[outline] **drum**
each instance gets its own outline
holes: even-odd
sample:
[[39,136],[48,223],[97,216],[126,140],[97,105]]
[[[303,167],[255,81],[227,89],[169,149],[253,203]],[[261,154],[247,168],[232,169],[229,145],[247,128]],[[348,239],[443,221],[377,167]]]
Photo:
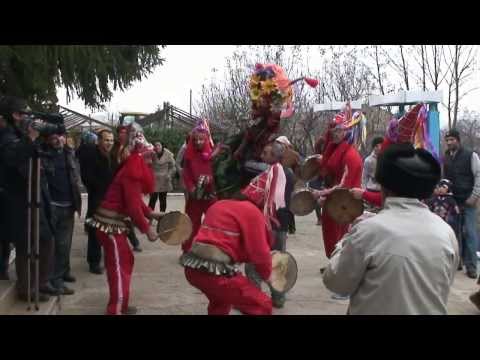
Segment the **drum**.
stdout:
[[193,231],[191,219],[187,215],[182,213],[178,211],[174,211],[166,214],[158,221],[157,230],[159,237],[161,241],[168,245],[179,245],[189,239]]
[[318,163],[320,157],[321,159],[321,155],[313,155],[306,158],[301,168],[300,175],[302,179],[303,180],[307,182],[319,175],[319,167]]
[[299,188],[294,190],[291,197],[289,209],[294,215],[301,216],[305,216],[309,214],[315,210],[317,203],[316,199],[314,197],[312,192],[307,188]]
[[363,201],[355,199],[348,189],[339,188],[334,190],[328,195],[324,205],[324,208],[327,213],[337,224],[341,224],[343,225],[352,223],[354,220],[363,214],[364,208]]
[[300,155],[296,152],[290,148],[286,148],[281,162],[282,165],[288,168],[294,168],[300,161]]
[[296,261],[290,253],[275,250],[271,252],[272,256],[272,269],[271,280],[269,286],[276,291],[281,293],[285,293],[289,291],[295,285],[297,278],[298,273],[298,269]]
[[[295,258],[289,253],[275,250],[271,252],[272,258],[272,267],[271,282],[268,284],[271,289],[281,293],[286,293],[295,285],[298,273],[298,268]],[[262,281],[263,281],[257,273],[253,264],[247,263],[245,266],[245,275],[259,287]]]

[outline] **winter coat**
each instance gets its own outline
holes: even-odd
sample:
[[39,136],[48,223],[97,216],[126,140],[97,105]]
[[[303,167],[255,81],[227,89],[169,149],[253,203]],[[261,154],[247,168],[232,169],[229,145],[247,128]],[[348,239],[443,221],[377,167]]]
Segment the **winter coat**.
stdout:
[[155,177],[155,192],[169,192],[173,190],[172,179],[176,171],[175,161],[173,155],[168,149],[164,149],[163,153],[159,159],[157,155],[154,156],[152,167],[153,166]]

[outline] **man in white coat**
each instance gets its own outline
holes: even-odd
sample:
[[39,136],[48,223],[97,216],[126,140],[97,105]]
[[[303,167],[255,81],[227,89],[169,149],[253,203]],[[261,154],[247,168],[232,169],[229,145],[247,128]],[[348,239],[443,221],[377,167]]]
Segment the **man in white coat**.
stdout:
[[350,301],[348,313],[354,315],[380,314],[385,315],[430,315],[447,313],[447,300],[459,260],[458,247],[455,235],[450,226],[439,217],[431,212],[420,200],[427,198],[431,195],[436,184],[440,180],[441,170],[440,166],[433,156],[423,149],[414,149],[411,144],[392,145],[379,157],[376,172],[376,179],[381,186],[381,190],[385,200],[383,209],[376,215],[354,225],[338,244],[323,277],[324,284],[331,291],[350,297]]

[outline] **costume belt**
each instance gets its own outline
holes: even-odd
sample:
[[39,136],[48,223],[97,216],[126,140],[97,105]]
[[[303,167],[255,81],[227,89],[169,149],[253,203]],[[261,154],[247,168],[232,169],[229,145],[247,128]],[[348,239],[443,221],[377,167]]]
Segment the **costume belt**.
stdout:
[[182,256],[180,261],[183,266],[202,271],[207,272],[214,275],[231,277],[236,275],[240,270],[236,264],[234,264],[230,256],[226,254],[221,250],[214,246],[209,244],[198,243],[194,243],[191,250]]
[[128,222],[130,221],[126,215],[121,214],[114,211],[102,208],[98,208],[93,216],[93,217],[86,219],[85,223],[89,226],[108,234],[117,234],[128,233],[129,229]]

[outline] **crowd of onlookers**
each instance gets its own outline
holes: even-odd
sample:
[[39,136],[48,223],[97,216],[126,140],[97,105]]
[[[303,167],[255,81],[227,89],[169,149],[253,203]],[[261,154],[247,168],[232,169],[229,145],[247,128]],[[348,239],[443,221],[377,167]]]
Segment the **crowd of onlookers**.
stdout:
[[[28,300],[28,293],[33,297],[34,275],[33,259],[31,265],[32,279],[29,292],[27,275],[28,271],[28,203],[29,161],[39,155],[41,167],[40,185],[41,190],[39,240],[39,301],[47,301],[50,296],[74,294],[74,290],[67,283],[73,283],[77,280],[71,272],[70,260],[73,232],[76,215],[80,219],[82,208],[82,183],[88,194],[86,217],[92,215],[105,193],[123,159],[128,155],[128,130],[120,126],[114,131],[104,128],[96,132],[90,131],[83,133],[77,147],[74,138],[67,134],[65,127],[59,127],[56,132],[45,133],[28,122],[29,107],[25,101],[15,97],[5,96],[0,99],[0,280],[10,280],[9,262],[11,251],[15,247],[15,266],[18,295],[21,300]],[[154,209],[158,199],[161,212],[167,208],[167,193],[172,190],[172,179],[181,165],[181,159],[176,163],[172,153],[158,141],[155,145],[155,154],[153,165],[156,181],[155,192],[150,195],[149,205]],[[101,265],[102,251],[92,228],[84,227],[88,235],[87,260],[90,272],[96,274],[103,274],[103,269]],[[129,231],[129,239],[135,251],[143,251],[134,231]]]

